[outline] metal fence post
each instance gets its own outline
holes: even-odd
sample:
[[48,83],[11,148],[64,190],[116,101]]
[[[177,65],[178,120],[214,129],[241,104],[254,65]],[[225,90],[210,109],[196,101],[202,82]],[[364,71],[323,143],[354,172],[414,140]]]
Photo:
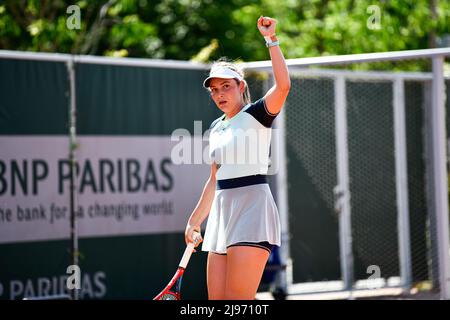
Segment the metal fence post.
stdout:
[[[78,244],[78,236],[76,212],[77,208],[77,199],[76,176],[76,158],[75,151],[77,147],[76,136],[76,98],[75,75],[75,64],[73,59],[71,59],[66,62],[68,72],[70,89],[69,94],[70,103],[69,104],[69,140],[70,138],[69,147],[69,160],[71,169],[70,188],[70,228],[71,250],[71,261],[72,265],[78,266],[79,263],[78,258],[79,253]],[[74,288],[71,292],[71,296],[73,300],[78,300],[78,289]]]
[[449,228],[448,205],[448,179],[446,153],[446,136],[445,87],[443,71],[444,60],[444,56],[436,56],[432,58],[432,71],[433,75],[431,97],[431,120],[432,152],[431,156],[433,175],[433,191],[432,199],[435,204],[435,212],[436,224],[439,278],[440,292],[442,299],[450,299],[450,267],[449,244]]
[[349,179],[348,146],[347,139],[347,111],[345,77],[339,75],[335,80],[335,119],[336,141],[337,178],[338,182],[334,191],[336,199],[335,202],[335,208],[339,215],[339,228],[340,250],[341,272],[343,278],[345,290],[352,290],[354,279],[354,271],[352,245],[351,214]]
[[399,249],[401,283],[404,293],[408,293],[412,282],[411,260],[410,237],[409,214],[408,191],[407,155],[405,120],[405,106],[404,83],[402,77],[397,77],[393,83],[393,97],[394,119],[395,152],[396,192],[396,196],[398,212],[397,221]]

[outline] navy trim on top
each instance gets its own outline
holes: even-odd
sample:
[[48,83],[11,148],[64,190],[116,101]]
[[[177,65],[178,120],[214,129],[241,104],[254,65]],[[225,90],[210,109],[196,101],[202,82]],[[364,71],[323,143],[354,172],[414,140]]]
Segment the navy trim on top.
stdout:
[[263,175],[259,174],[257,175],[253,175],[234,178],[218,180],[216,182],[216,189],[218,190],[235,188],[259,184],[266,184],[267,182],[267,175]]
[[268,128],[270,128],[271,127],[274,120],[278,114],[279,113],[275,114],[270,113],[266,106],[265,100],[264,98],[260,98],[260,99],[251,104],[245,111],[246,112],[250,114],[264,126]]

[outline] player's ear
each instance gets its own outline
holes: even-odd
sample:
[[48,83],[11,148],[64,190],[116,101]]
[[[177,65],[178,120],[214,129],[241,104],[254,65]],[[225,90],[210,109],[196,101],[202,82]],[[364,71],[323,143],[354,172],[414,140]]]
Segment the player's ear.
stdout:
[[246,92],[245,91],[246,84],[245,80],[241,80],[243,81],[240,81],[239,86],[239,91],[242,93]]

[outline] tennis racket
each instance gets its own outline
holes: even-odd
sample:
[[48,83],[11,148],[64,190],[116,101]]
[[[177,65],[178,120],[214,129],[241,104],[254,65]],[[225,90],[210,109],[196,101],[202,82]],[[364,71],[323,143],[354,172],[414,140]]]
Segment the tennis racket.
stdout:
[[181,300],[181,284],[184,272],[194,249],[196,244],[199,240],[200,234],[194,232],[194,238],[193,236],[195,242],[188,243],[178,267],[177,271],[168,284],[153,300]]

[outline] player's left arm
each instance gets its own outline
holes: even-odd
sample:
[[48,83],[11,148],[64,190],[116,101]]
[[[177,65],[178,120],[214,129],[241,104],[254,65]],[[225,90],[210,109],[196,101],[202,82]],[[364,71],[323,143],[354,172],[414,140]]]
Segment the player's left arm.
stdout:
[[[267,109],[270,113],[275,114],[279,113],[288,95],[291,84],[289,76],[289,72],[282,52],[279,45],[269,47],[269,51],[271,59],[275,83],[267,92],[264,97]],[[277,22],[276,20],[268,17],[261,17],[258,20],[258,29],[263,36],[270,36],[273,42],[277,41],[275,30]]]

